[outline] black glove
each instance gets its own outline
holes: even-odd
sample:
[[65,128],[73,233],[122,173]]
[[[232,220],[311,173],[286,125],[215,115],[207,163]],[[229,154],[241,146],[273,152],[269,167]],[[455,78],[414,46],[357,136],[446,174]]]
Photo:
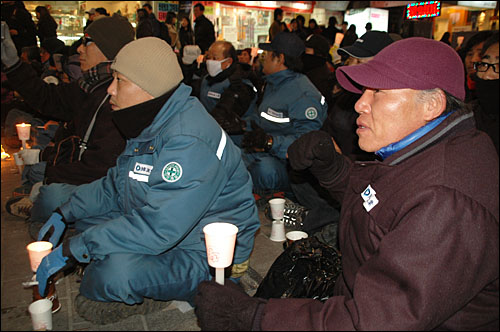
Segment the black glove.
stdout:
[[[260,329],[260,320],[263,310],[259,310],[259,306],[263,306],[267,301],[263,299],[251,297],[244,292],[242,288],[231,281],[226,279],[224,286],[218,284],[214,281],[205,281],[200,283],[198,287],[198,292],[194,299],[195,307],[195,312],[202,330],[213,331],[220,331],[224,330],[229,331],[250,331],[254,328]],[[257,321],[259,323],[254,325]]]
[[333,178],[343,166],[344,162],[344,158],[336,152],[331,136],[327,133],[323,131],[312,131],[305,134],[291,144],[288,149],[288,157],[290,164],[294,169],[299,170],[309,169],[312,174],[320,181],[325,178]]
[[263,129],[256,124],[253,119],[251,122],[252,131],[245,133],[242,140],[242,147],[248,150],[255,150],[262,149],[269,152],[270,146],[268,146],[268,142],[271,136],[265,133]]

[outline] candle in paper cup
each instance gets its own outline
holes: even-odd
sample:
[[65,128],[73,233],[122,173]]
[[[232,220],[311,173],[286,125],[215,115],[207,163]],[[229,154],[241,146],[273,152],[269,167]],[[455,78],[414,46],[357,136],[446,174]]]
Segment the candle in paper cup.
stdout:
[[44,257],[48,255],[51,251],[53,246],[51,242],[45,241],[37,241],[31,243],[26,247],[28,251],[30,262],[31,268],[33,272],[36,272],[39,265]]
[[231,265],[233,258],[234,250],[238,229],[234,224],[220,222],[216,222],[206,225],[203,229],[207,250],[208,261],[209,265],[215,268],[225,268]]
[[18,137],[19,140],[26,141],[30,139],[30,134],[31,124],[27,124],[24,123],[20,124],[16,124],[16,126]]

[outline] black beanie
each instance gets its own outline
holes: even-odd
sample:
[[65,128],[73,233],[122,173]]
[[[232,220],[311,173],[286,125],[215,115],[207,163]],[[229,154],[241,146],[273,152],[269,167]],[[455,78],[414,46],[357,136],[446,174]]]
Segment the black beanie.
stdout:
[[134,40],[135,33],[131,24],[126,20],[114,17],[104,17],[93,22],[85,29],[85,33],[89,35],[109,61],[113,60],[120,49],[128,43]]

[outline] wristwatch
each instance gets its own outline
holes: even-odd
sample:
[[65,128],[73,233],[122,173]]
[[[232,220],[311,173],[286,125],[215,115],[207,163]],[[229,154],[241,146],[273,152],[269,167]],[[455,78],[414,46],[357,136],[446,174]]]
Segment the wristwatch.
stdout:
[[268,135],[266,144],[264,149],[266,153],[267,152],[270,151],[272,147],[273,143],[273,137],[270,135]]

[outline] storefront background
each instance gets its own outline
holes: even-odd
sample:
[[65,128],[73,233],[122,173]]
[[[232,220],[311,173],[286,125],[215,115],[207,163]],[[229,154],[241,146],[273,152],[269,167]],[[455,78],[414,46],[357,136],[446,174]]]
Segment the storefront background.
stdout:
[[[346,11],[361,8],[381,8],[389,11],[389,22],[386,31],[400,34],[404,37],[421,36],[439,40],[446,31],[452,33],[452,41],[456,43],[456,37],[465,33],[483,30],[498,30],[498,1],[442,2],[442,11],[440,16],[432,19],[405,20],[406,5],[416,1],[294,1],[128,1],[24,1],[27,8],[32,14],[36,23],[35,7],[40,5],[49,7],[52,15],[58,23],[58,37],[68,45],[82,36],[88,15],[84,13],[91,8],[104,7],[110,15],[118,13],[128,18],[134,27],[136,26],[136,10],[146,3],[150,3],[157,17],[163,21],[168,11],[178,12],[180,16],[188,16],[193,24],[192,8],[196,3],[201,2],[206,7],[205,16],[214,23],[217,39],[231,41],[237,49],[255,46],[268,39],[268,31],[273,19],[274,9],[279,7],[284,10],[284,20],[288,25],[291,20],[299,15],[304,15],[307,27],[310,19],[314,18],[320,26],[327,26],[329,17],[336,16],[339,26],[346,17]],[[363,24],[356,29],[359,37],[365,32]],[[497,7],[496,15],[494,6]]]

